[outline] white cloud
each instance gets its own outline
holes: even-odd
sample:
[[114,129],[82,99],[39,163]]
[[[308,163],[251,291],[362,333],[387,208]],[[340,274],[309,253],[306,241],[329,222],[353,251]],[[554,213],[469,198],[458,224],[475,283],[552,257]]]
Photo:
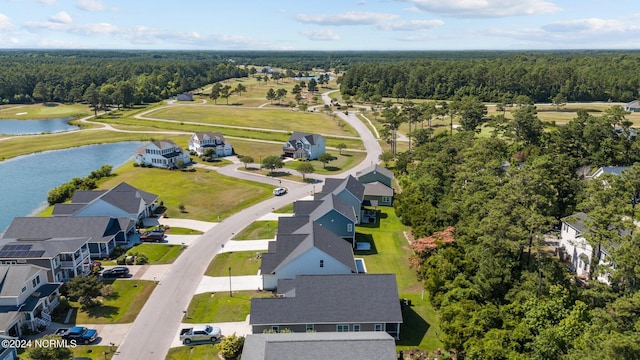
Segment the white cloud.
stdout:
[[544,0],[449,0],[445,1],[439,0],[399,0],[411,3],[418,9],[425,12],[434,13],[444,16],[466,18],[489,18],[513,16],[519,16],[552,13],[562,10],[559,6],[552,2]]
[[400,31],[414,31],[427,30],[444,25],[444,22],[441,20],[437,20],[417,20],[407,21],[393,22],[379,25],[378,28],[383,30]]
[[349,13],[326,15],[319,15],[297,14],[294,18],[303,23],[309,23],[321,25],[345,26],[350,25],[375,25],[389,20],[398,18],[398,15],[381,13],[363,12],[347,12]]
[[67,13],[63,11],[60,12],[50,17],[49,20],[52,22],[64,24],[68,24],[72,23],[72,19],[70,15]]
[[64,31],[68,29],[70,25],[56,22],[52,22],[27,22],[23,24],[26,29],[33,32],[39,32],[44,30],[47,31]]
[[13,28],[13,26],[11,22],[9,17],[1,13],[0,14],[0,31],[5,30],[9,30]]
[[87,11],[91,12],[100,11],[105,9],[105,7],[102,3],[101,0],[78,0],[76,6],[81,9]]
[[120,33],[123,31],[116,26],[108,23],[94,23],[92,24],[82,24],[74,26],[69,29],[69,32],[77,34],[86,35],[98,35],[115,34]]
[[57,0],[38,0],[39,3],[48,6],[53,6],[57,4],[56,1]]
[[559,22],[554,23],[543,26],[542,29],[551,32],[557,32],[562,33],[569,32],[573,33],[590,32],[622,32],[628,29],[628,26],[622,22],[617,20],[608,20],[596,18],[590,18],[588,19],[578,19]]
[[304,31],[299,33],[311,40],[318,41],[336,41],[340,40],[340,36],[339,35],[334,33],[330,30],[322,29],[324,30],[308,31]]

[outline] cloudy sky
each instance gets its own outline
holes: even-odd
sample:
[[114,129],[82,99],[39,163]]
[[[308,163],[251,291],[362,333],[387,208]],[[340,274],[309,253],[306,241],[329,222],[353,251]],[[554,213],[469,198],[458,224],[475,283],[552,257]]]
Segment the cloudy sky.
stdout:
[[460,50],[587,49],[640,49],[640,7],[637,0],[337,0],[319,1],[297,0],[193,0],[189,1],[145,0],[0,0],[0,48],[135,49],[196,50]]

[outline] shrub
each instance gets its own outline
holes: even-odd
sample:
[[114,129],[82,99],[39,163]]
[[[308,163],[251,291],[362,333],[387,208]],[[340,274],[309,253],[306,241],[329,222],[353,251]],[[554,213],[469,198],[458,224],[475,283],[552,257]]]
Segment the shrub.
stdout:
[[124,255],[124,254],[120,256],[116,259],[116,264],[119,265],[125,265],[127,255]]
[[238,337],[234,332],[234,334],[222,338],[220,342],[220,353],[226,358],[234,358],[238,356],[242,351],[244,343],[244,337]]
[[118,245],[120,246],[116,246],[112,254],[112,256],[117,258],[118,257],[126,253],[126,249],[124,246]]
[[146,255],[142,254],[135,257],[135,264],[138,265],[144,265],[148,263],[148,259]]

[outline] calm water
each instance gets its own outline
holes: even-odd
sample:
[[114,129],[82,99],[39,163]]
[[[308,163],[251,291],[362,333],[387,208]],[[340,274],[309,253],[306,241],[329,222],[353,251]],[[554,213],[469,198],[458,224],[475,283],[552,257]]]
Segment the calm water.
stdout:
[[34,134],[49,133],[64,132],[79,129],[79,127],[68,123],[72,118],[60,118],[44,120],[20,120],[4,119],[0,120],[0,134],[13,135],[23,135]]
[[27,216],[47,206],[47,197],[49,190],[69,181],[75,177],[85,177],[92,171],[97,169],[106,164],[112,165],[114,169],[122,165],[134,156],[134,151],[144,143],[138,142],[121,142],[116,143],[85,146],[62,150],[51,151],[27,155],[0,162],[0,233],[4,232],[14,217]]

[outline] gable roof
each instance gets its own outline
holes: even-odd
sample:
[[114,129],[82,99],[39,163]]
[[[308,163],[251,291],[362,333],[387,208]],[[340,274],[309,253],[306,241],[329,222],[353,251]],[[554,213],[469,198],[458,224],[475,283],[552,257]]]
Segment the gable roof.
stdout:
[[31,239],[20,239],[4,238],[0,239],[0,258],[13,259],[21,258],[25,259],[42,258],[51,258],[62,253],[72,253],[78,250],[89,241],[89,237],[74,237],[70,238]]
[[39,266],[28,264],[16,264],[6,265],[2,264],[0,267],[0,297],[16,297],[22,294],[22,288],[27,281],[42,270],[47,270],[47,269]]
[[78,191],[75,192],[70,204],[55,204],[53,211],[53,215],[72,215],[77,213],[89,204],[99,200],[104,201],[120,209],[129,214],[137,214],[141,207],[145,207],[153,203],[158,199],[158,195],[138,189],[124,182],[122,182],[110,190]]
[[299,215],[296,214],[296,216],[290,217],[279,217],[278,222],[278,226],[277,233],[282,235],[287,234],[291,234],[303,226],[307,224],[310,220],[309,216],[307,214]]
[[374,164],[362,170],[357,172],[355,176],[358,179],[364,175],[377,172],[390,179],[391,179],[395,178],[393,172],[382,166],[378,164]]
[[627,170],[631,168],[630,166],[604,166],[606,167],[601,167],[597,169],[595,173],[590,177],[593,178],[597,178],[604,174],[621,175],[623,171]]
[[561,219],[565,223],[571,226],[579,232],[584,233],[588,231],[585,223],[589,218],[587,214],[583,212],[578,212],[578,213],[571,215]]
[[365,196],[393,196],[394,194],[393,189],[380,182],[377,181],[375,182],[363,184],[365,185]]
[[266,274],[273,273],[283,266],[296,259],[301,255],[312,248],[316,248],[348,267],[353,273],[357,272],[354,259],[352,246],[330,230],[326,229],[316,222],[308,221],[307,224],[294,231],[296,233],[284,234],[279,233],[274,245],[270,244],[270,249],[275,251],[262,254],[261,273]]
[[364,197],[364,185],[355,178],[350,175],[346,178],[342,179],[327,178],[323,187],[322,191],[322,195],[332,193],[337,194],[345,190],[349,191],[352,194],[358,199],[362,201]]
[[395,274],[349,274],[347,275],[298,275],[295,279],[295,296],[278,298],[252,298],[251,303],[250,325],[276,325],[335,323],[402,323],[402,317]]
[[16,238],[39,239],[62,237],[90,237],[92,242],[105,242],[110,240],[121,231],[124,231],[119,220],[106,216],[94,217],[21,217],[15,218],[5,232],[3,236],[7,238]]
[[334,210],[341,214],[353,222],[358,221],[355,212],[352,206],[340,198],[334,193],[323,194],[319,200],[303,200],[294,202],[294,210],[295,216],[304,215],[308,215],[311,220],[315,220],[327,213]]
[[222,142],[226,141],[225,140],[223,135],[219,132],[195,132],[194,135],[197,139],[201,141],[207,138],[216,139],[217,139]]
[[246,336],[242,354],[242,360],[324,360],[328,359],[337,360],[396,360],[395,340],[385,332],[346,332],[342,333],[332,332],[314,332],[309,333],[254,334],[250,334]]
[[291,135],[288,141],[288,143],[292,144],[293,145],[294,144],[298,141],[303,140],[303,139],[311,145],[319,144],[317,143],[321,142],[321,140],[322,136],[318,134],[314,134],[302,132],[294,131]]

